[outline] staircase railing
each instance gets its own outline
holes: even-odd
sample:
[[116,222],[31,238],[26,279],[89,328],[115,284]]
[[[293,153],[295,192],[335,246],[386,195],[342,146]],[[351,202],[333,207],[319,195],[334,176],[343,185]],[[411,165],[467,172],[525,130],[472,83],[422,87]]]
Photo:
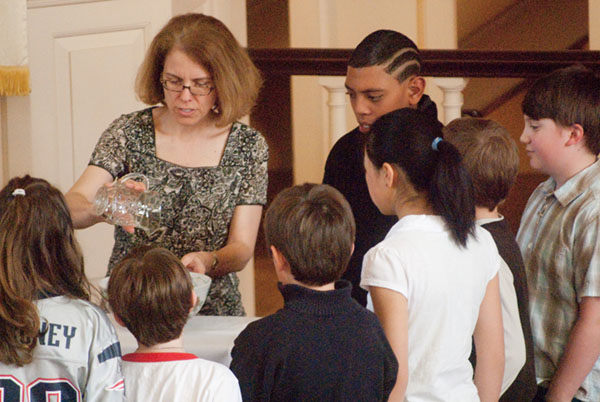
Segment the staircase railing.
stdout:
[[[490,51],[458,50],[421,50],[422,62],[422,75],[437,78],[433,81],[443,91],[444,97],[442,104],[445,123],[461,116],[463,101],[462,92],[467,82],[464,78],[479,77],[506,78],[535,78],[560,68],[575,64],[581,64],[600,72],[600,51],[567,50],[563,51]],[[346,49],[285,48],[287,49],[249,49],[250,55],[265,77],[301,75],[324,76],[345,76],[347,63],[352,50]],[[322,80],[321,84],[329,93],[330,142],[334,143],[346,130],[345,123],[345,111],[342,100],[345,90],[342,79],[336,80]]]
[[[596,70],[600,70],[600,51],[569,50],[563,51],[482,51],[450,50],[421,50],[423,75],[437,77],[494,77],[501,78],[515,77],[528,78],[537,77],[556,69],[579,63]],[[345,75],[347,62],[352,50],[346,49],[288,48],[290,49],[248,49],[251,57],[264,74],[291,75]]]

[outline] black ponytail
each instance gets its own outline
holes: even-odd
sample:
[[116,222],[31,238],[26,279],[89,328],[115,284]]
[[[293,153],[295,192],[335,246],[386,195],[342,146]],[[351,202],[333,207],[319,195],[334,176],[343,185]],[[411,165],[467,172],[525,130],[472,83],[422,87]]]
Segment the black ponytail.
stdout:
[[438,161],[428,191],[429,200],[435,212],[444,218],[448,226],[453,232],[454,238],[461,246],[465,246],[468,236],[474,234],[475,209],[474,192],[471,179],[461,162],[462,159],[459,152],[453,145],[446,141],[442,141],[437,145]]
[[383,116],[375,122],[367,139],[366,152],[373,165],[380,169],[385,162],[395,165],[405,172],[415,189],[426,194],[433,211],[444,219],[458,245],[465,246],[469,235],[474,235],[475,215],[474,191],[470,177],[462,165],[460,153],[452,144],[442,140],[441,125],[435,120],[414,109],[405,108],[394,111]]

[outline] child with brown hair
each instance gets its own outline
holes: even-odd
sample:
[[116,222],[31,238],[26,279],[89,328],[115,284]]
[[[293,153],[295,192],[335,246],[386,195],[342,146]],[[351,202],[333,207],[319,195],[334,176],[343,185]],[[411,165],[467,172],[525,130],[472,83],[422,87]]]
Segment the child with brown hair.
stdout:
[[236,339],[232,353],[231,369],[239,379],[244,401],[340,401],[345,400],[386,401],[394,384],[397,371],[397,363],[376,316],[352,299],[350,283],[339,279],[346,267],[353,249],[355,230],[354,219],[349,205],[340,192],[327,185],[304,184],[286,189],[279,193],[267,210],[264,223],[266,242],[272,255],[285,307],[274,314],[251,323]]
[[549,175],[549,179],[539,185],[530,197],[522,217],[517,238],[524,259],[529,291],[531,320],[537,381],[539,385],[536,401],[600,401],[600,263],[600,165],[597,160],[600,149],[600,77],[595,73],[578,65],[556,71],[536,81],[528,91],[522,102],[525,126],[520,139],[525,146],[531,167]]
[[175,255],[165,248],[147,246],[135,249],[116,265],[111,274],[108,285],[108,299],[116,321],[127,328],[135,337],[139,345],[135,352],[123,356],[123,369],[128,398],[137,401],[241,401],[239,386],[235,377],[224,365],[202,359],[184,351],[182,337],[183,329],[196,300],[189,272]]
[[[525,272],[522,256],[514,235],[508,227],[503,217],[498,210],[500,204],[506,199],[518,173],[519,163],[518,147],[506,129],[498,123],[490,119],[460,118],[452,121],[443,130],[445,139],[456,147],[462,156],[464,166],[471,176],[474,185],[476,223],[491,233],[503,261],[499,271],[500,297],[501,295],[505,350],[505,368],[500,401],[510,402],[520,400],[529,401],[536,393],[536,384],[531,331],[529,320],[529,302]],[[472,353],[472,361],[476,356]]]
[[44,180],[27,176],[12,178],[0,193],[0,374],[0,399],[7,401],[45,401],[53,395],[68,401],[124,401],[124,390],[120,364],[121,351],[115,329],[104,312],[90,302],[90,285],[85,275],[82,255],[74,234],[71,218],[64,198],[61,192]]

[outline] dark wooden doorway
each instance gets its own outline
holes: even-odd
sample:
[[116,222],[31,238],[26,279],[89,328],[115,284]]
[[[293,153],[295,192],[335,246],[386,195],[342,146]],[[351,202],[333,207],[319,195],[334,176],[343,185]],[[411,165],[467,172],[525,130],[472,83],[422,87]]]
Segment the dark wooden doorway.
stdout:
[[[293,157],[292,152],[290,76],[269,75],[265,80],[256,106],[250,116],[251,125],[262,133],[268,142],[270,151],[269,169],[268,204],[280,190],[293,185]],[[247,1],[248,48],[289,48],[288,0],[268,0],[254,1]],[[258,237],[255,254],[255,271],[256,315],[261,316],[273,313],[284,304],[277,288],[277,279],[264,240],[264,235],[261,227]]]

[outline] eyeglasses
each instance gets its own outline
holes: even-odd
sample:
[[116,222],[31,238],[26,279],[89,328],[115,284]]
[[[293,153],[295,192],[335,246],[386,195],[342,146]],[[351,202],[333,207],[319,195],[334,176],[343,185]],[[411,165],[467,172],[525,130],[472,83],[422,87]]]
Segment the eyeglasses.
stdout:
[[192,95],[205,96],[210,94],[215,88],[215,87],[206,83],[195,82],[188,86],[183,85],[183,82],[179,80],[173,80],[161,79],[160,81],[164,89],[175,92],[181,92],[187,88]]

